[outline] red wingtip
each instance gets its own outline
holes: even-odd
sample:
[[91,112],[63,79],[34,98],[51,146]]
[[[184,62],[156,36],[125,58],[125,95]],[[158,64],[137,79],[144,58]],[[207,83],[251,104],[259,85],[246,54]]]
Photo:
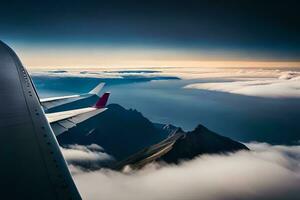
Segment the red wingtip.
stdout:
[[104,93],[101,98],[100,97],[94,106],[96,108],[101,109],[99,108],[103,108],[105,107],[109,97],[110,93],[106,92],[108,93]]

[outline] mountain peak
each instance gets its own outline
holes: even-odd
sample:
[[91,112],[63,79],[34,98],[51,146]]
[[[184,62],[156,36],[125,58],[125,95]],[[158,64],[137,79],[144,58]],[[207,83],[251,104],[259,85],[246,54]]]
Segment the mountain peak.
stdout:
[[191,132],[197,132],[201,133],[205,131],[208,131],[208,129],[204,126],[202,124],[198,124],[197,127]]

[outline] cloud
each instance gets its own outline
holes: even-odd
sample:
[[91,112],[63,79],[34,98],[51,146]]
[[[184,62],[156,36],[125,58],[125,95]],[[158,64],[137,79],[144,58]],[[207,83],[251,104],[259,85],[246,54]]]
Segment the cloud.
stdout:
[[280,70],[268,69],[252,69],[226,68],[204,67],[155,67],[125,68],[119,67],[121,68],[91,68],[83,71],[82,68],[68,68],[67,70],[63,68],[54,70],[47,71],[41,70],[36,69],[30,72],[31,75],[36,76],[68,77],[76,77],[105,78],[121,78],[129,76],[154,77],[165,77],[163,76],[172,77],[177,77],[181,79],[191,79],[214,78],[241,78],[258,77],[265,78],[278,77],[281,72]]
[[91,78],[105,78],[120,79],[128,77],[145,77],[149,78],[162,77],[161,71],[153,70],[133,70],[135,69],[127,70],[104,70],[106,69],[98,70],[85,70],[83,71],[79,69],[72,69],[70,70],[61,70],[41,71],[36,70],[29,73],[33,76],[37,76],[56,77],[62,78],[66,77],[70,77]]
[[285,72],[280,74],[278,78],[269,78],[265,79],[257,78],[253,80],[235,80],[228,82],[221,82],[201,83],[197,83],[188,85],[183,88],[189,89],[198,89],[216,91],[225,92],[243,95],[252,96],[266,97],[277,98],[300,98],[300,72]]
[[300,172],[300,146],[273,146],[263,143],[252,143],[247,145],[253,150],[249,152],[243,151],[228,155],[204,155],[193,160],[176,165],[151,164],[144,169],[126,174],[109,170],[98,170],[91,172],[86,172],[78,170],[74,177],[77,186],[83,198],[88,199],[133,200],[197,200],[201,199],[208,200],[224,200],[241,199],[245,200],[266,199],[274,200],[279,199],[291,200],[299,198]]
[[33,77],[56,77],[63,78],[67,77],[67,78],[71,77],[88,78],[119,78],[117,79],[124,78],[118,73],[107,73],[104,71],[90,71],[72,70],[67,70],[69,71],[63,70],[54,70],[52,71],[34,71],[30,73]]
[[133,78],[146,78],[149,80],[165,80],[177,78],[188,80],[193,80],[193,84],[188,84],[183,88],[190,89],[196,89],[216,91],[251,96],[278,98],[300,98],[300,71],[289,71],[282,68],[281,70],[273,69],[263,69],[253,68],[251,69],[247,68],[243,69],[235,68],[221,68],[189,67],[191,68],[183,67],[166,67],[164,68],[143,68],[143,70],[137,68],[128,70],[122,68],[110,70],[108,69],[93,69],[86,71],[82,71],[78,69],[47,71],[34,71],[30,74],[34,76],[63,77],[100,78],[122,79]]
[[[98,169],[102,166],[110,163],[114,161],[114,158],[110,155],[104,152],[104,149],[98,145],[94,144],[93,144],[85,146],[81,145],[69,145],[61,148],[64,157],[69,165],[80,167],[83,169]],[[74,167],[72,167],[71,170],[75,171],[78,170]]]

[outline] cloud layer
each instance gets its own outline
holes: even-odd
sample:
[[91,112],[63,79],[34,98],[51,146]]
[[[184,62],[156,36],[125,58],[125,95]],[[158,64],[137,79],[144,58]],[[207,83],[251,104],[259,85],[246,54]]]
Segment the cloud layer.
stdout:
[[71,77],[78,77],[85,78],[83,77],[96,78],[116,78],[120,79],[129,78],[149,78],[149,80],[171,79],[173,77],[188,80],[193,80],[193,83],[185,86],[184,88],[191,89],[196,89],[216,91],[251,96],[278,98],[300,98],[300,71],[289,71],[282,68],[281,70],[271,69],[260,69],[254,68],[250,69],[226,68],[184,67],[166,67],[164,68],[142,68],[144,69],[135,68],[127,70],[122,68],[118,69],[93,69],[86,71],[82,71],[78,69],[47,71],[35,71],[31,73],[34,76]]
[[300,73],[294,72],[286,72],[281,74],[278,78],[258,78],[250,80],[245,79],[243,80],[236,79],[229,82],[221,82],[199,83],[191,84],[184,87],[190,89],[198,89],[215,91],[232,93],[237,94],[251,96],[267,97],[276,98],[300,98]]
[[164,77],[161,73],[161,71],[147,70],[125,70],[127,69],[121,70],[109,70],[103,69],[99,70],[87,70],[73,69],[71,70],[60,70],[40,71],[35,71],[31,72],[32,77],[33,76],[39,76],[54,77],[58,77],[62,78],[66,77],[70,77],[91,78],[106,78],[119,79],[129,77],[146,77],[150,78],[157,77]]
[[252,143],[247,145],[254,151],[248,152],[239,152],[229,155],[205,155],[188,162],[184,162],[177,166],[173,165],[153,164],[146,167],[145,169],[128,174],[107,170],[99,170],[91,172],[86,172],[77,170],[74,178],[82,196],[86,199],[134,200],[138,200],[142,199],[147,200],[196,200],[200,199],[213,200],[242,199],[246,200],[261,199],[283,199],[287,200],[292,199],[298,199],[299,195],[300,175],[300,146],[273,146],[262,143]]
[[[104,149],[98,145],[94,144],[93,144],[85,146],[81,145],[68,145],[70,146],[61,147],[62,152],[64,156],[64,157],[69,165],[80,167],[82,169],[95,169],[99,168],[104,165],[114,161],[114,158],[110,155],[104,152]],[[77,172],[76,168],[72,167],[71,171],[72,170],[73,170]]]

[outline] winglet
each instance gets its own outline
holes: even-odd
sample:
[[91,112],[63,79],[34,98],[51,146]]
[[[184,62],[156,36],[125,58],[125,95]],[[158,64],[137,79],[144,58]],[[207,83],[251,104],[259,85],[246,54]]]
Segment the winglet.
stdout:
[[107,92],[103,94],[101,98],[99,98],[99,99],[94,106],[94,107],[98,109],[103,108],[105,107],[109,97],[110,93],[108,92]]
[[101,83],[99,84],[93,89],[89,92],[89,94],[93,94],[98,96],[99,98],[100,96],[100,92],[103,87],[104,87],[105,83]]

